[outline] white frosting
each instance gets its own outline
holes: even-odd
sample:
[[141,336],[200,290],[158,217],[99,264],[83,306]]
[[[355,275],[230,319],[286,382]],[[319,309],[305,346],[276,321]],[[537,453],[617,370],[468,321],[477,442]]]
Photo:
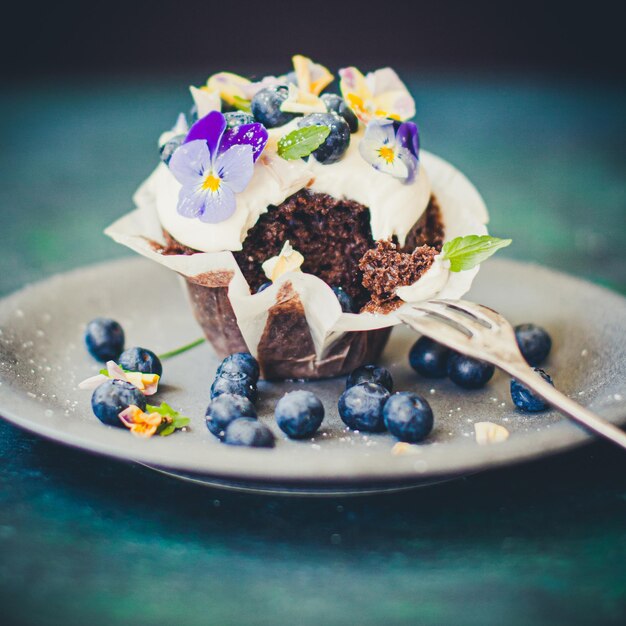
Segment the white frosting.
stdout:
[[443,259],[442,255],[436,255],[431,266],[416,282],[408,286],[403,286],[396,289],[396,295],[406,302],[418,302],[427,300],[436,296],[447,283],[450,275],[450,260]]
[[226,221],[214,225],[181,216],[177,211],[178,194],[181,186],[164,164],[159,165],[153,175],[156,188],[157,212],[162,225],[175,239],[187,246],[203,252],[232,251],[240,250],[248,231],[267,210],[268,205],[278,205],[298,190],[307,187],[316,192],[329,194],[336,198],[353,200],[368,207],[370,211],[372,236],[376,240],[396,236],[402,246],[407,234],[426,208],[431,194],[430,182],[424,167],[420,165],[415,181],[408,185],[389,175],[377,171],[362,158],[358,150],[358,145],[364,134],[363,128],[351,136],[350,147],[337,163],[326,165],[319,163],[312,156],[308,160],[286,161],[276,155],[275,148],[277,140],[298,126],[295,120],[285,126],[270,130],[267,149],[255,165],[253,176],[247,188],[236,196],[237,206],[235,213]]

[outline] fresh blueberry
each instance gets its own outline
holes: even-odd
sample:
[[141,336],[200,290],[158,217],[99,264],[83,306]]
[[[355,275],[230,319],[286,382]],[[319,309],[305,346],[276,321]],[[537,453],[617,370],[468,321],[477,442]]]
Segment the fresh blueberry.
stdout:
[[248,352],[240,352],[238,353],[234,353],[226,357],[219,366],[217,372],[218,375],[223,372],[230,373],[236,373],[241,372],[243,373],[255,382],[257,382],[259,378],[260,372],[258,361]]
[[119,365],[124,369],[130,371],[162,375],[162,365],[160,360],[154,352],[140,347],[133,347],[124,351],[119,358]]
[[341,116],[347,123],[351,133],[357,132],[358,128],[358,118],[342,97],[336,94],[327,93],[322,95],[321,99],[324,103],[328,112],[334,112]]
[[350,429],[371,432],[379,432],[385,429],[383,414],[383,408],[390,395],[388,390],[381,385],[369,382],[364,382],[348,388],[340,397],[338,405],[340,417]]
[[399,392],[392,395],[385,404],[383,410],[384,421],[388,430],[400,440],[411,443],[415,443],[424,439],[431,432],[433,425],[433,414],[429,403],[421,396],[412,392]]
[[119,419],[119,414],[131,405],[135,405],[143,411],[146,409],[146,399],[143,393],[136,387],[128,382],[116,379],[112,379],[105,382],[95,389],[92,395],[91,403],[94,414],[105,424],[113,426],[123,427],[123,423]]
[[381,385],[387,389],[391,393],[393,390],[393,380],[389,371],[385,368],[372,364],[368,364],[359,367],[352,371],[348,377],[346,383],[346,388],[365,382],[369,382]]
[[350,313],[354,312],[354,304],[353,300],[350,295],[346,292],[340,287],[335,287],[331,287],[337,298],[339,302],[342,311]]
[[273,128],[286,124],[296,116],[292,113],[280,111],[280,107],[287,98],[289,91],[287,86],[283,85],[279,85],[260,90],[253,98],[251,102],[251,111],[256,121],[261,123],[267,128]]
[[257,290],[256,293],[259,293],[263,291],[269,287],[273,284],[271,281],[267,281],[260,285]]
[[275,438],[271,430],[266,426],[254,418],[241,417],[231,422],[226,430],[224,441],[226,444],[238,446],[274,448],[275,444]]
[[468,389],[477,389],[483,387],[490,380],[494,373],[495,369],[490,363],[469,357],[460,353],[452,352],[449,357],[448,362],[448,376],[454,383],[463,388]]
[[307,438],[314,434],[320,426],[324,417],[324,408],[321,402],[311,391],[298,390],[287,393],[278,401],[275,411],[275,417],[278,425],[285,434],[294,439]]
[[441,378],[446,377],[447,373],[448,359],[451,352],[450,349],[425,336],[421,336],[412,347],[409,353],[409,362],[411,367],[421,375],[428,378]]
[[249,124],[254,123],[254,118],[251,113],[246,112],[238,110],[225,113],[224,117],[227,123],[227,128],[231,129],[245,124]]
[[531,323],[518,325],[514,328],[519,349],[529,365],[534,366],[541,364],[548,355],[551,349],[552,343],[550,336],[543,328]]
[[323,144],[311,153],[319,163],[330,164],[339,160],[346,151],[350,143],[350,130],[347,123],[342,117],[335,113],[310,113],[297,122],[299,128],[322,125],[330,127],[330,132]]
[[256,419],[257,415],[255,408],[248,398],[238,395],[227,393],[223,393],[212,400],[209,405],[206,411],[206,424],[209,431],[219,439],[223,440],[228,425],[233,421],[241,417],[246,417]]
[[246,397],[250,402],[255,403],[258,395],[256,383],[243,372],[240,371],[236,372],[224,372],[218,373],[211,387],[210,394],[211,400],[225,393],[238,395]]
[[[528,412],[537,412],[542,411],[548,408],[548,404],[540,397],[532,393],[530,390],[515,379],[511,379],[510,390],[512,400],[517,407],[523,411]],[[537,368],[533,370],[547,382],[553,386],[555,385],[550,377],[544,370]]]
[[103,362],[111,360],[117,361],[124,348],[124,331],[119,323],[109,318],[95,318],[87,324],[85,335],[85,340],[87,348],[91,355],[96,359]]
[[173,137],[163,144],[160,148],[160,160],[168,166],[172,156],[176,149],[182,145],[187,135],[180,134]]

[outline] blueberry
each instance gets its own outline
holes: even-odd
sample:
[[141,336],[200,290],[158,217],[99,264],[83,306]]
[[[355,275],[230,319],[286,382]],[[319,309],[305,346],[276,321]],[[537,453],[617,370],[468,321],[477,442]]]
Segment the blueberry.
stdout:
[[331,130],[323,144],[311,153],[319,163],[330,164],[339,160],[346,151],[350,143],[350,130],[345,120],[336,113],[310,113],[298,121],[298,128],[320,125],[329,126]]
[[[523,411],[528,412],[537,412],[542,411],[548,408],[548,404],[540,397],[532,393],[530,390],[515,379],[511,379],[510,390],[512,400],[517,407]],[[538,368],[534,368],[535,372],[542,377],[545,381],[554,386],[552,379],[546,372]]]
[[257,387],[255,381],[250,378],[243,372],[220,372],[216,377],[211,387],[210,394],[211,400],[225,393],[229,393],[246,397],[250,402],[255,403],[257,399]]
[[119,419],[118,415],[132,404],[138,407],[143,411],[146,409],[146,399],[143,393],[136,387],[128,382],[116,379],[112,379],[105,382],[95,389],[92,395],[91,403],[94,414],[105,424],[113,426],[123,427],[123,423]]
[[118,364],[124,369],[130,371],[162,375],[162,365],[160,360],[154,352],[140,347],[133,347],[124,351],[119,358]]
[[381,385],[368,382],[363,382],[348,388],[340,397],[338,405],[339,413],[344,423],[351,429],[370,432],[377,432],[385,430],[383,414],[383,408],[390,395],[388,390]]
[[275,445],[275,438],[271,430],[266,426],[254,418],[241,417],[231,422],[226,430],[224,441],[226,444],[238,446],[260,447],[273,448]]
[[246,124],[250,124],[255,122],[254,118],[251,113],[246,112],[238,110],[236,111],[228,112],[224,114],[225,119],[227,123],[227,128],[231,129]]
[[280,111],[280,107],[288,96],[288,87],[284,85],[279,85],[260,90],[253,98],[251,102],[251,111],[256,121],[268,128],[273,128],[286,124],[296,116],[292,113]]
[[268,281],[260,285],[256,291],[256,293],[259,293],[263,291],[269,287],[273,284],[271,281]]
[[255,408],[248,398],[242,396],[229,393],[223,393],[212,400],[206,410],[206,424],[209,431],[221,440],[223,440],[228,425],[233,421],[241,417],[246,417],[256,419],[257,415]]
[[340,287],[335,287],[331,287],[337,298],[339,302],[342,311],[350,313],[354,311],[354,303],[350,295],[346,292]]
[[412,347],[409,353],[409,362],[411,367],[421,375],[428,378],[444,378],[447,374],[448,358],[452,350],[423,335]]
[[180,134],[173,137],[163,144],[160,148],[160,158],[162,162],[168,165],[172,156],[176,149],[182,145],[187,135]]
[[466,389],[477,389],[483,387],[490,380],[493,375],[495,370],[494,366],[489,363],[454,352],[449,355],[448,364],[448,376],[455,384]]
[[322,95],[321,99],[324,103],[328,112],[334,112],[341,116],[347,123],[351,133],[357,132],[359,123],[358,118],[342,97],[336,94],[327,93]]
[[297,390],[286,394],[278,401],[275,411],[275,417],[278,425],[285,434],[294,439],[307,438],[314,434],[320,426],[324,417],[324,408],[321,402],[311,391]]
[[119,323],[109,318],[95,318],[87,324],[85,335],[85,342],[88,350],[93,357],[100,361],[105,362],[111,360],[117,361],[124,348],[124,331]]
[[412,392],[399,392],[392,395],[385,404],[383,410],[384,421],[388,430],[400,440],[411,443],[415,443],[424,439],[431,432],[433,425],[433,414],[429,403],[421,396]]
[[393,380],[389,371],[385,368],[372,364],[368,364],[359,367],[352,371],[348,377],[346,383],[346,388],[365,382],[369,382],[381,385],[386,388],[389,392],[393,392]]
[[551,349],[552,343],[550,336],[543,328],[531,323],[518,325],[514,328],[519,349],[529,365],[534,366],[541,364],[548,355]]
[[260,371],[258,361],[248,352],[240,352],[238,353],[234,353],[226,357],[219,366],[217,372],[218,375],[223,372],[242,372],[256,383],[259,379]]

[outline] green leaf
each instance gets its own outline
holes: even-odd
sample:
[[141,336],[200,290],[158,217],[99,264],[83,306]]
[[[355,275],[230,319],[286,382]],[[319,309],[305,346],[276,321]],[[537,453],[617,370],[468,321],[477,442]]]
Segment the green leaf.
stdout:
[[294,160],[308,156],[321,145],[324,143],[330,132],[330,127],[325,125],[315,125],[298,129],[291,132],[281,138],[278,143],[278,155],[287,160]]
[[233,104],[238,110],[246,112],[251,112],[251,102],[245,99],[238,96],[233,96]]
[[176,429],[174,423],[171,423],[166,425],[166,427],[159,431],[159,435],[162,436],[166,436],[172,434]]
[[174,419],[172,423],[176,429],[180,429],[186,426],[190,423],[190,419],[185,417],[179,417],[181,418]]
[[163,422],[161,426],[157,429],[158,434],[165,436],[170,434],[177,430],[186,426],[190,423],[190,419],[181,415],[165,402],[163,402],[158,406],[146,404],[146,412],[150,413],[155,412],[165,417],[169,417],[172,421],[171,423]]
[[512,239],[502,239],[486,235],[482,236],[472,235],[462,237],[458,237],[444,244],[443,249],[443,258],[450,261],[450,270],[454,272],[458,272],[471,269],[481,263],[492,255],[499,249],[510,245]]

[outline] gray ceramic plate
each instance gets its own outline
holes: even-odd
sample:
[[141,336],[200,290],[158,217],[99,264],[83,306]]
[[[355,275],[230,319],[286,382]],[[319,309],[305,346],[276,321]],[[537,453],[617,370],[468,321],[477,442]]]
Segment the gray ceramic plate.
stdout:
[[[203,418],[217,361],[207,344],[165,362],[165,373],[159,396],[191,418],[191,430],[163,438],[137,439],[127,431],[103,426],[90,412],[90,393],[78,390],[76,384],[100,368],[84,350],[82,335],[87,320],[100,315],[116,318],[125,328],[128,345],[142,345],[161,353],[194,340],[200,335],[175,274],[138,258],[89,267],[55,277],[14,294],[0,302],[0,414],[9,421],[48,438],[92,452],[140,462],[187,479],[225,487],[268,491],[324,493],[380,491],[430,483],[564,450],[590,438],[586,432],[552,412],[526,415],[515,410],[509,395],[509,378],[499,371],[484,390],[464,393],[447,380],[433,382],[418,378],[407,365],[407,353],[416,336],[407,328],[396,328],[381,362],[393,372],[397,389],[416,390],[427,397],[435,413],[436,427],[427,441],[404,456],[391,455],[394,438],[387,434],[371,435],[347,431],[337,415],[336,404],[345,383],[344,378],[304,384],[322,398],[328,415],[314,440],[299,442],[286,440],[273,422],[273,406],[284,392],[304,385],[295,383],[260,383],[260,416],[277,434],[278,444],[272,451],[225,447],[207,432]],[[540,267],[493,259],[482,268],[469,298],[493,307],[514,323],[532,321],[545,326],[552,334],[554,345],[547,367],[559,389],[616,423],[626,422],[626,300],[618,295],[571,277]],[[504,425],[512,434],[506,442],[487,447],[475,444],[473,422],[490,421]]]

